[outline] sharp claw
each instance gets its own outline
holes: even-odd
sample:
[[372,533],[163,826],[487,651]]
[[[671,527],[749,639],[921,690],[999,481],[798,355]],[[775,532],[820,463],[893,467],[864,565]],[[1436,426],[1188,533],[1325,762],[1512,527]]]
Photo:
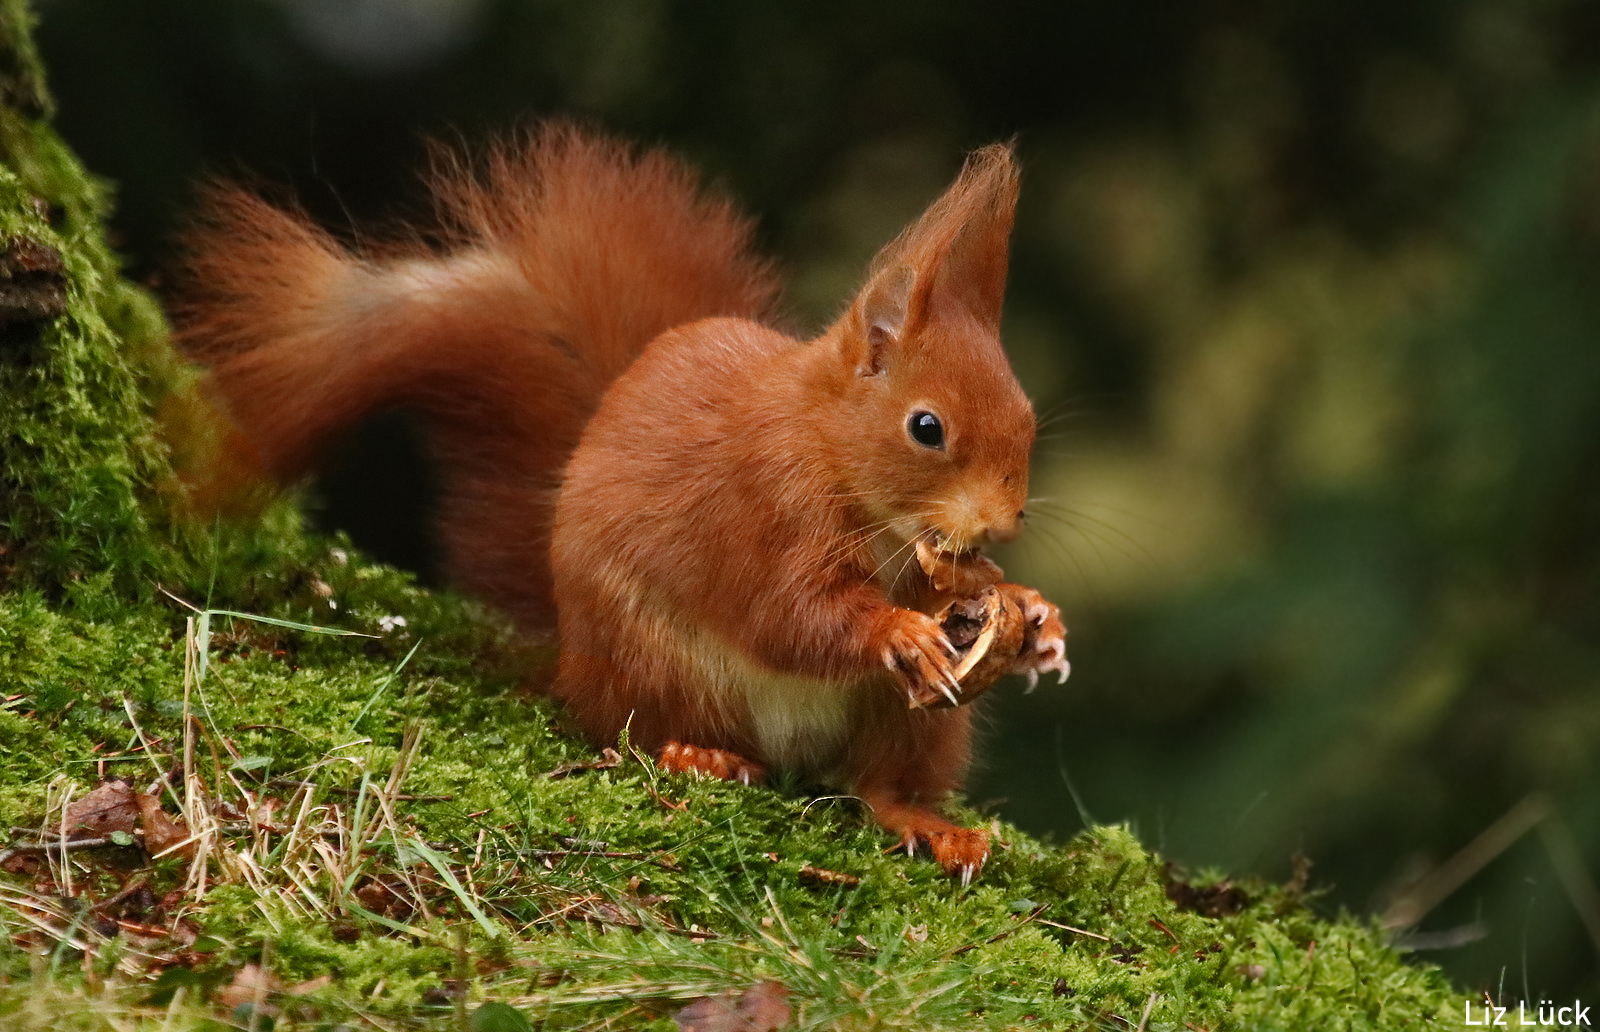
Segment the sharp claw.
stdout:
[[969,864],[961,866],[961,884],[963,888],[969,887],[972,880],[976,872],[975,871],[974,865]]
[[1059,668],[1059,677],[1058,684],[1065,683],[1070,674],[1070,663],[1063,659]]
[[1025,671],[1027,679],[1027,686],[1024,693],[1030,693],[1034,691],[1037,686],[1039,678],[1039,674],[1038,670],[1030,667]]
[[959,700],[947,684],[941,683],[938,687],[942,693],[948,700],[952,706],[959,706]]

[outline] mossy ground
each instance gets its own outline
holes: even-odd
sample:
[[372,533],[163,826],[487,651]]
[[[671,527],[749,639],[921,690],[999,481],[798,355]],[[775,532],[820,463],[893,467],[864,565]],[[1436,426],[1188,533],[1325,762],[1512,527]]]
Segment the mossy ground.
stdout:
[[[1125,1027],[1170,1028],[1426,1028],[1446,1023],[1458,1001],[1442,977],[1396,958],[1368,925],[1322,920],[1293,888],[1246,886],[1251,902],[1238,912],[1210,918],[1171,903],[1166,868],[1124,829],[1098,828],[1062,846],[1045,845],[998,824],[1002,845],[976,885],[964,890],[927,863],[884,852],[885,843],[855,801],[665,776],[624,750],[617,766],[549,776],[565,765],[594,761],[593,750],[559,731],[559,715],[516,692],[512,682],[429,666],[426,640],[398,677],[393,674],[413,635],[287,651],[275,634],[220,648],[199,691],[182,608],[153,605],[119,620],[80,621],[58,613],[37,592],[17,592],[0,606],[5,681],[35,687],[0,712],[0,736],[12,744],[3,809],[8,823],[37,827],[71,784],[79,796],[93,786],[99,757],[140,784],[166,778],[182,748],[186,713],[201,743],[198,777],[241,810],[280,800],[267,821],[226,832],[212,858],[217,880],[186,914],[205,948],[142,943],[175,965],[157,987],[98,975],[118,958],[109,941],[81,957],[33,936],[8,956],[0,1013],[73,985],[86,1011],[116,1000],[126,1016],[185,987],[192,1002],[262,957],[283,987],[336,976],[303,997],[270,996],[281,1028],[356,1023],[363,1015],[398,1026],[454,1021],[454,994],[508,1002],[541,1027],[674,1027],[669,1013],[690,1000],[771,978],[788,988],[801,1028]],[[389,613],[427,628],[430,616],[405,603],[421,599],[390,571],[331,560],[310,574],[335,588],[330,602],[384,581],[397,593]],[[144,866],[120,857],[84,857],[76,878],[81,898],[107,899]],[[330,864],[285,841],[297,821],[340,853]],[[186,884],[184,863],[159,860],[150,884],[157,898]],[[253,857],[257,873],[241,877],[224,853]],[[181,1028],[208,1011],[187,1007]]]
[[[1368,922],[1319,915],[1300,886],[1243,885],[1243,894],[1202,893],[1200,910],[1173,903],[1168,868],[1123,828],[1095,828],[1064,844],[1044,844],[996,821],[997,851],[979,879],[965,889],[925,862],[890,853],[856,800],[813,796],[804,785],[750,788],[662,774],[622,744],[611,763],[561,729],[561,715],[518,687],[546,656],[516,645],[495,617],[302,532],[294,506],[281,501],[251,519],[198,525],[185,518],[170,447],[157,426],[194,417],[193,374],[173,357],[152,299],[120,279],[99,228],[107,197],[54,138],[21,4],[8,0],[0,13],[7,48],[0,118],[0,244],[26,238],[61,252],[65,311],[36,325],[5,327],[0,352],[0,819],[18,841],[48,841],[70,803],[111,777],[159,797],[195,838],[185,849],[154,860],[126,838],[97,849],[12,854],[0,876],[0,1025],[8,1029],[542,1027],[677,1028],[672,1015],[688,1001],[772,980],[786,988],[796,1028],[1402,1029],[1456,1026],[1463,1001],[1439,974],[1395,955]],[[209,607],[372,636],[342,636],[202,611]]]

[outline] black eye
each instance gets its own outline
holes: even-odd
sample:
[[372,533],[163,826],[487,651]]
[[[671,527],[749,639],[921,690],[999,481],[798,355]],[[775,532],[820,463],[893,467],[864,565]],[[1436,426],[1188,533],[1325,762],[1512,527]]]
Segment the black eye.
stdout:
[[908,433],[915,442],[922,446],[934,449],[942,449],[944,445],[944,429],[941,421],[936,415],[925,410],[919,410],[912,413],[908,421]]

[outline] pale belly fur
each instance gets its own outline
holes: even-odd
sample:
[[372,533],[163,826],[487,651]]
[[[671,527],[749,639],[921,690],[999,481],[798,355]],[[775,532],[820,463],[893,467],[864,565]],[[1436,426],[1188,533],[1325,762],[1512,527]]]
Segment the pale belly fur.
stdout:
[[704,687],[703,697],[709,710],[730,714],[743,727],[753,731],[762,761],[775,768],[799,770],[826,783],[838,783],[840,761],[856,713],[859,694],[876,686],[776,671],[761,666],[689,621],[657,620],[653,637],[659,642],[670,642],[670,653],[679,657],[691,682]]

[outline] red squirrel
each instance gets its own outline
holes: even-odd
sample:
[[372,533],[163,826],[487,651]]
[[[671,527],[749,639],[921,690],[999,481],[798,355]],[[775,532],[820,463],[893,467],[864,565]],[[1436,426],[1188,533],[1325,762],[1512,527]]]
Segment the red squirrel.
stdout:
[[[530,636],[558,629],[559,661],[552,691],[595,744],[614,743],[624,728],[664,766],[755,783],[771,768],[792,769],[858,796],[910,852],[923,842],[946,871],[969,881],[988,857],[988,832],[955,826],[932,809],[962,781],[970,756],[972,705],[924,709],[907,703],[932,686],[954,696],[950,644],[931,614],[944,602],[995,583],[1028,615],[1029,635],[1014,670],[1067,673],[1060,612],[1031,589],[1008,583],[977,547],[1010,539],[1023,527],[1034,415],[1001,350],[999,324],[1019,174],[1009,145],[977,150],[947,192],[872,261],[864,287],[820,337],[801,342],[772,327],[779,279],[751,245],[751,225],[674,158],[556,123],[499,146],[479,165],[442,152],[430,180],[444,226],[431,240],[350,249],[307,220],[234,186],[210,187],[188,241],[187,291],[173,306],[181,344],[210,368],[209,384],[267,475],[286,481],[303,474],[322,443],[378,409],[407,408],[423,421],[445,485],[439,524],[453,584],[503,609]],[[960,560],[929,571],[915,560],[918,544]]]

